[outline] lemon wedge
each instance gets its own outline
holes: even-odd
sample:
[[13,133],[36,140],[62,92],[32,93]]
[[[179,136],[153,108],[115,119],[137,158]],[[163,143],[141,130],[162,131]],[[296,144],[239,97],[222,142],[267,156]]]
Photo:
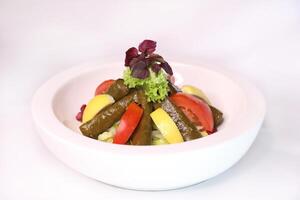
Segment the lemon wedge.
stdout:
[[178,128],[172,119],[162,108],[158,108],[150,114],[151,117],[153,121],[163,136],[167,141],[167,142],[171,144],[174,143],[179,143],[184,141],[180,132]]
[[96,96],[88,102],[88,103],[83,113],[83,115],[82,122],[84,123],[90,120],[101,110],[108,105],[109,105],[115,102],[112,96],[111,96],[107,94],[102,94]]
[[197,96],[204,100],[206,103],[210,105],[211,104],[209,100],[203,91],[193,86],[189,85],[185,85],[181,87],[182,92],[188,94]]

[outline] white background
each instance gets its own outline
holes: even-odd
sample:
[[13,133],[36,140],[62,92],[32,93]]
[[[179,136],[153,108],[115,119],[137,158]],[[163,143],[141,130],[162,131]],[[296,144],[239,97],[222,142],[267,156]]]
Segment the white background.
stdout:
[[[300,199],[300,134],[299,130],[300,96],[300,1],[245,0],[162,1],[154,0],[150,1],[48,0],[0,0],[0,182],[0,199],[73,199],[196,199],[290,199],[295,200]],[[206,63],[238,73],[253,82],[264,93],[268,107],[265,122],[254,144],[244,158],[236,165],[226,172],[206,182],[180,190],[161,192],[140,192],[115,188],[90,179],[68,168],[56,159],[43,145],[34,129],[30,113],[30,103],[32,95],[39,85],[55,74],[78,63],[97,59],[104,62],[119,61],[124,60],[124,50],[137,44],[145,38],[155,39],[158,43],[158,51],[169,60],[195,64]]]

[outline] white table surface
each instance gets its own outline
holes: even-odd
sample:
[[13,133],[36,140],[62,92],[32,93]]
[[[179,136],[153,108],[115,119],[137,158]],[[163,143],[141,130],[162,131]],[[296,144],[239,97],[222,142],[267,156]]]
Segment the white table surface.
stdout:
[[[234,0],[174,1],[109,1],[89,0],[85,1],[49,0],[42,1],[34,0],[1,0],[0,5],[0,179],[0,199],[50,199],[132,199],[277,199],[300,200],[300,133],[297,129],[300,122],[299,116],[300,110],[300,1],[253,0],[239,1]],[[206,182],[180,190],[160,192],[145,192],[125,190],[112,187],[88,178],[70,169],[56,159],[45,147],[34,130],[30,112],[31,97],[39,85],[55,74],[78,63],[97,59],[103,62],[120,61],[124,59],[124,52],[128,47],[138,44],[143,38],[150,38],[158,41],[158,50],[166,59],[195,64],[208,64],[238,73],[255,83],[265,96],[268,110],[264,124],[256,140],[245,157],[233,167],[224,173]]]

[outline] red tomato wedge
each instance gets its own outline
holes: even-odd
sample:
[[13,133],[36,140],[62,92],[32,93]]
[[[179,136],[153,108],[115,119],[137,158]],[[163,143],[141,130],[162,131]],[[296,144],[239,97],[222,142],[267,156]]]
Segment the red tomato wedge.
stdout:
[[110,87],[115,81],[115,80],[110,79],[108,80],[107,80],[103,82],[96,88],[95,92],[95,96],[97,95],[106,93]]
[[185,114],[192,122],[197,124],[203,126],[206,131],[211,132],[214,130],[214,124],[213,115],[211,110],[207,103],[206,103],[200,99],[191,95],[182,93],[176,93],[170,97],[171,101],[182,110]]
[[143,113],[143,109],[133,102],[127,108],[127,109],[121,118],[120,123],[116,131],[115,135],[113,139],[113,143],[118,144],[125,144],[128,140],[137,126],[141,118]]

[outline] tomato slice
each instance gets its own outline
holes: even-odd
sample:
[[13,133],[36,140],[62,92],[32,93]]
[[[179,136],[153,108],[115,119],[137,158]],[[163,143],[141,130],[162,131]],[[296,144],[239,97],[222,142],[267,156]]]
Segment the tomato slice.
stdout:
[[98,86],[95,91],[95,96],[97,95],[106,93],[110,87],[115,81],[115,80],[110,79],[108,80],[107,80],[103,82],[99,85]]
[[203,126],[205,130],[211,132],[214,130],[214,126],[213,115],[209,105],[202,100],[198,98],[188,94],[180,93],[176,93],[170,97],[171,101],[182,110],[189,119],[189,120],[198,125],[199,125]]
[[141,118],[143,113],[143,109],[133,102],[127,108],[127,109],[121,118],[120,123],[116,131],[115,135],[113,139],[113,143],[118,144],[125,144],[128,140],[137,126]]

